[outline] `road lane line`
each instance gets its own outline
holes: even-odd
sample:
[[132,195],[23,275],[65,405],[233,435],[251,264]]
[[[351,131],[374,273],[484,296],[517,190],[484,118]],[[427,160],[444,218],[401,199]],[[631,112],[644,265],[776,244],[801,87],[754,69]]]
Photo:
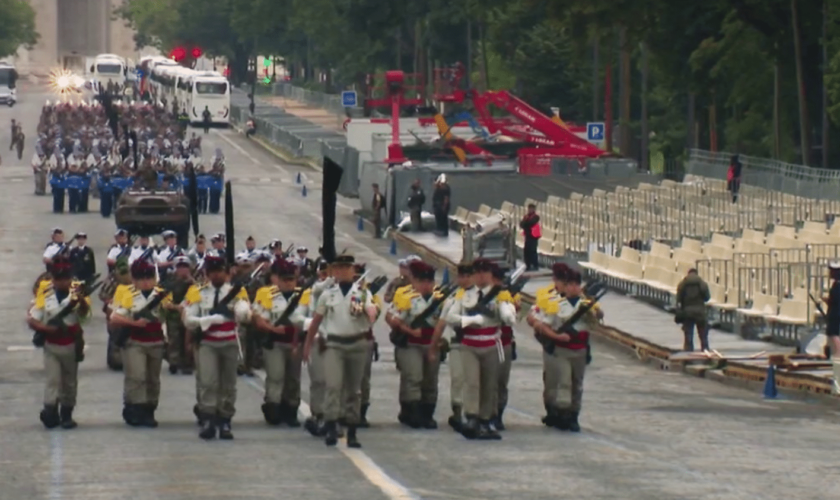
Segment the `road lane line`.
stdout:
[[51,477],[49,491],[49,500],[62,500],[63,496],[62,490],[63,480],[63,454],[62,437],[59,430],[53,430],[50,437],[50,445]]
[[21,352],[32,351],[36,350],[35,346],[28,346],[24,345],[22,346],[9,346],[6,348],[7,352]]
[[261,165],[260,161],[249,153],[243,148],[239,145],[234,142],[219,130],[214,130],[213,132],[226,142],[232,146],[238,151],[249,159],[257,165]]
[[[340,446],[336,446],[337,450],[341,452],[365,477],[370,483],[380,489],[385,496],[391,500],[423,500],[420,496],[415,494],[411,490],[389,475],[361,449],[353,449]],[[263,385],[258,384],[254,379],[247,379],[248,384],[259,392],[264,394],[265,373],[261,371],[255,371]],[[310,415],[310,408],[306,402],[300,401],[299,414],[305,418]]]

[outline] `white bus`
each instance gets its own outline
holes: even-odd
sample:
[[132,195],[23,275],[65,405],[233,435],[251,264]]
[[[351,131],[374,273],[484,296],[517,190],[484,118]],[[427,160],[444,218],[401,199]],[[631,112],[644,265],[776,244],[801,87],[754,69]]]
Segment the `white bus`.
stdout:
[[189,96],[187,100],[187,110],[191,123],[203,123],[205,109],[210,111],[212,123],[225,125],[229,124],[230,112],[230,88],[228,80],[218,72],[197,72],[188,79],[188,88]]
[[17,99],[16,88],[16,84],[19,76],[15,68],[12,64],[0,61],[0,104],[4,104],[13,107]]
[[100,54],[95,58],[93,63],[90,68],[93,79],[98,86],[106,87],[109,82],[116,84],[120,90],[125,89],[127,67],[124,59],[114,54]]
[[154,59],[147,64],[150,71],[148,82],[148,87],[152,96],[156,102],[165,96],[164,91],[167,79],[165,71],[179,65],[170,59],[162,58],[160,59]]

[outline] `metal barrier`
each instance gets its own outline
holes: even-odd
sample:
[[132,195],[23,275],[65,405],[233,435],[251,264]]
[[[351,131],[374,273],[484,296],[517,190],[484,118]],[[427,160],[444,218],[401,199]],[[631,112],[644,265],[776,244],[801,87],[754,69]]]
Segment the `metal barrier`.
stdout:
[[[840,170],[814,168],[802,165],[792,164],[775,160],[739,155],[742,166],[742,184],[809,198],[837,200],[840,192]],[[714,152],[691,149],[685,173],[726,180],[729,163],[733,154],[726,152]]]

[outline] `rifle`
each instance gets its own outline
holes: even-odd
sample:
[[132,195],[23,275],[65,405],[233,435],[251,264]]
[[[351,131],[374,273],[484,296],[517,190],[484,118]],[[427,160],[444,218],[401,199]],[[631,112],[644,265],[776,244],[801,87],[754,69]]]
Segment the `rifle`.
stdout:
[[[153,310],[159,306],[171,292],[172,283],[168,283],[160,292],[156,294],[154,298],[148,302],[138,311],[132,314],[132,319],[136,320],[145,319],[151,322],[156,322],[159,320],[153,316]],[[129,328],[122,328],[116,341],[116,345],[121,348],[124,348],[129,338],[131,333]]]
[[519,294],[530,279],[523,276],[526,267],[523,265],[515,271],[506,279],[502,285],[495,286],[473,307],[467,309],[466,314],[471,315],[493,316],[493,312],[489,310],[489,304],[504,290],[508,290],[513,295]]
[[[454,284],[445,284],[437,292],[439,295],[433,299],[431,303],[409,323],[409,328],[413,329],[420,328],[424,326],[429,327],[427,321],[452,294],[457,290],[458,286]],[[408,335],[397,329],[393,329],[389,335],[389,339],[395,347],[407,347],[408,343]]]
[[[597,303],[607,292],[607,286],[600,282],[595,282],[587,285],[586,289],[591,295],[588,294],[580,299],[586,301],[580,307],[555,330],[558,333],[567,333],[573,341],[579,339],[580,334],[573,326],[585,315],[594,308]],[[556,346],[553,339],[547,338],[537,334],[538,340],[543,346],[544,351],[549,354],[553,353]]]
[[[63,320],[68,317],[84,299],[92,294],[102,285],[102,281],[96,281],[100,275],[96,274],[87,281],[82,283],[75,295],[71,299],[60,311],[47,322],[47,326],[58,328],[60,335],[67,335],[67,326]],[[84,357],[84,340],[81,335],[75,338],[76,354],[77,363],[83,361]],[[46,332],[36,330],[33,336],[32,341],[33,345],[40,348],[45,346],[46,340]]]
[[[296,290],[289,300],[286,308],[279,318],[273,324],[274,327],[284,326],[291,326],[290,320],[291,316],[297,308],[304,294],[314,283],[316,279],[312,279]],[[273,349],[273,342],[269,336],[265,339],[264,347],[267,349]]]
[[377,277],[368,284],[368,289],[372,295],[376,295],[388,282],[388,278],[385,275]]

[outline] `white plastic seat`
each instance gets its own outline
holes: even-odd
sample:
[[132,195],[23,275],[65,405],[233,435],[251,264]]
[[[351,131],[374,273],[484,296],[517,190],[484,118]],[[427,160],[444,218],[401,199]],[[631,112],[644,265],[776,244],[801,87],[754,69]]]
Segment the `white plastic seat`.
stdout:
[[792,299],[783,299],[780,306],[778,315],[765,316],[767,320],[772,322],[790,325],[802,326],[809,324],[808,315],[808,303],[804,301]]
[[736,312],[748,317],[761,317],[765,318],[777,314],[778,304],[776,297],[760,293],[754,295],[752,307],[748,308],[738,308]]

